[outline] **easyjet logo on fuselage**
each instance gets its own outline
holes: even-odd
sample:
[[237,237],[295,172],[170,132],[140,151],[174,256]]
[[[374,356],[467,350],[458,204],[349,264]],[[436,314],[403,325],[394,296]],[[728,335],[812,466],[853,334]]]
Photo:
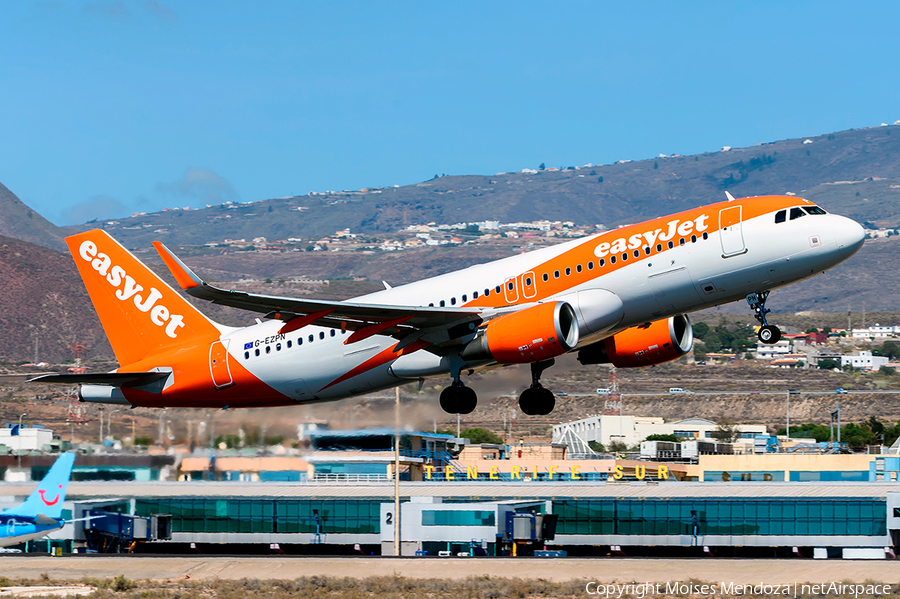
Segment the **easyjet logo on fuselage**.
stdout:
[[676,234],[684,238],[695,232],[701,233],[709,228],[706,222],[710,216],[706,214],[702,214],[695,219],[682,221],[678,219],[672,220],[666,223],[666,229],[659,228],[641,233],[634,234],[627,238],[621,237],[610,242],[602,242],[596,246],[594,253],[596,257],[601,258],[609,254],[615,254],[637,249],[643,246],[652,246],[657,242],[666,242],[674,238]]
[[80,245],[79,251],[80,257],[91,265],[112,287],[117,289],[114,295],[121,301],[126,301],[132,298],[135,305],[141,312],[148,313],[151,321],[154,325],[165,328],[166,335],[171,338],[176,338],[178,329],[184,326],[183,315],[171,314],[165,305],[156,303],[163,297],[161,292],[152,286],[145,298],[141,293],[144,288],[120,266],[114,265],[108,255],[98,251],[97,245],[93,241],[87,240]]

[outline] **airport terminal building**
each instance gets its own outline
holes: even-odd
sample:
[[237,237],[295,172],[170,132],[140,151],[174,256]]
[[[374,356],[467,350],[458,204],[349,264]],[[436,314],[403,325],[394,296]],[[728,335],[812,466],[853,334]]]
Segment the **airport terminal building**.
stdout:
[[[498,482],[483,481],[423,482],[401,483],[401,537],[403,554],[452,552],[498,555],[537,549],[564,551],[569,555],[651,555],[788,556],[793,555],[891,557],[900,540],[900,494],[891,483],[735,483],[558,481]],[[376,554],[393,554],[393,485],[388,481],[361,483],[130,482],[72,482],[66,506],[76,519],[97,508],[143,517],[171,514],[171,540],[159,541],[138,537],[121,539],[116,547],[141,552]],[[90,533],[79,523],[67,526],[48,540],[33,542],[29,549],[40,552],[57,545],[65,551],[87,547]],[[533,522],[523,536],[513,518],[555,514],[555,531],[543,535]],[[32,485],[17,484],[3,488],[3,499],[10,500],[29,494]]]

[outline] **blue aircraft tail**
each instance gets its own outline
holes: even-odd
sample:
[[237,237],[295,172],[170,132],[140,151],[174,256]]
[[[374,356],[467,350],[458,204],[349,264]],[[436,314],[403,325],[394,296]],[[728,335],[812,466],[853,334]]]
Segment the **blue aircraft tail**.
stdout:
[[57,519],[61,518],[62,507],[65,500],[65,495],[75,457],[75,453],[62,453],[50,469],[35,491],[20,505],[6,510],[1,514],[34,517],[41,515]]

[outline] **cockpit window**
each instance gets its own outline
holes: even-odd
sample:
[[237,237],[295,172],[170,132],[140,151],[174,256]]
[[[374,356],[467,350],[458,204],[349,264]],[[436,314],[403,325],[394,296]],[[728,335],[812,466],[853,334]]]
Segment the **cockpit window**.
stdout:
[[802,217],[806,215],[801,208],[797,207],[790,209],[790,220],[793,220]]
[[775,219],[775,223],[782,223],[786,221],[786,210],[781,210],[776,213]]
[[828,214],[825,210],[817,206],[810,206],[808,207],[803,207],[803,210],[807,213],[811,215],[819,215]]

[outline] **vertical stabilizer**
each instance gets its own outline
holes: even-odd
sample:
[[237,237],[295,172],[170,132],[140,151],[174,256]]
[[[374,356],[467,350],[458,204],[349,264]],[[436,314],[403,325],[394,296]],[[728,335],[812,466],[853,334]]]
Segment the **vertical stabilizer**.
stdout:
[[62,453],[58,458],[34,492],[21,505],[5,510],[2,514],[22,516],[36,516],[40,515],[57,519],[61,517],[62,507],[65,500],[65,496],[75,457],[75,453]]
[[188,302],[157,275],[104,231],[96,229],[65,238],[67,243],[112,347],[121,366],[134,363],[164,348],[215,340],[221,333],[214,323]]

